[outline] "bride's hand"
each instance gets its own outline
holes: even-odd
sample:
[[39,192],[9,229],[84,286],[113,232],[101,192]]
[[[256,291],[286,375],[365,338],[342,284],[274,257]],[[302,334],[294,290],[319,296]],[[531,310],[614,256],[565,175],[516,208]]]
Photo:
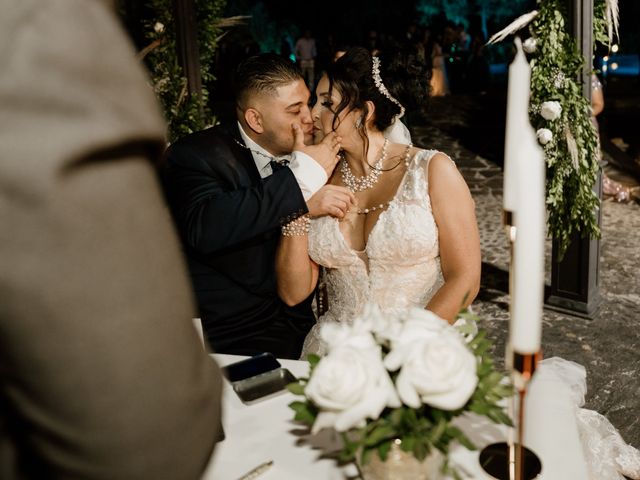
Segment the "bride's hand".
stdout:
[[306,145],[304,142],[304,133],[298,124],[292,125],[294,136],[294,150],[301,151],[305,153],[315,160],[325,171],[330,178],[339,158],[338,154],[341,147],[340,143],[341,137],[337,136],[335,132],[331,132],[323,138],[321,142],[315,145]]
[[349,209],[356,206],[356,199],[353,193],[345,187],[329,184],[324,186],[309,199],[307,206],[310,215],[314,217],[326,215],[330,215],[337,218],[343,218]]

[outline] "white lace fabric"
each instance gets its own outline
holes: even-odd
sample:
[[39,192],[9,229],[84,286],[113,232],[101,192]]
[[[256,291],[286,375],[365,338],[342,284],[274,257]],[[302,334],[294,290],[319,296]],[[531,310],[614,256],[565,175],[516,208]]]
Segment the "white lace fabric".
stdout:
[[576,413],[576,421],[580,440],[589,472],[589,480],[624,480],[623,475],[634,480],[640,480],[640,451],[625,442],[616,429],[606,417],[596,411],[580,408],[584,403],[584,399],[586,392],[586,371],[582,365],[557,357],[552,357],[542,361],[536,375],[553,375],[569,388]]
[[349,322],[360,313],[367,302],[375,302],[383,312],[397,312],[413,306],[425,307],[431,298],[444,282],[439,258],[438,230],[433,216],[428,191],[428,167],[430,159],[438,152],[421,150],[412,159],[394,197],[387,210],[381,213],[369,235],[365,251],[356,251],[349,246],[339,228],[338,220],[332,217],[320,217],[312,220],[309,235],[309,253],[312,259],[326,269],[325,278],[329,309],[318,321],[307,337],[303,349],[302,358],[311,353],[322,355],[326,352],[319,335],[320,327],[327,322]]

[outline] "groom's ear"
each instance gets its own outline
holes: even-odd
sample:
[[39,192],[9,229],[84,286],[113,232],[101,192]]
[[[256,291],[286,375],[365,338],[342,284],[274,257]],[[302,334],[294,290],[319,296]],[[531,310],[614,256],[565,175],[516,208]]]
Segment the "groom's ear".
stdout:
[[244,117],[245,121],[250,128],[255,132],[259,134],[264,132],[263,118],[259,111],[253,108],[247,108],[244,113]]

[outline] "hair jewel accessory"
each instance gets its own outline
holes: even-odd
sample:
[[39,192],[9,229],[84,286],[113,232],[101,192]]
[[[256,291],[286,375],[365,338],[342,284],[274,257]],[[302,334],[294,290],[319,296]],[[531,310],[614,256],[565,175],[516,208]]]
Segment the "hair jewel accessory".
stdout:
[[399,101],[391,95],[382,81],[380,74],[380,60],[378,56],[373,56],[372,59],[373,63],[372,68],[372,76],[375,84],[380,93],[384,96],[390,101],[395,104],[400,108],[400,113],[394,117],[394,120],[402,117],[405,113],[405,109]]

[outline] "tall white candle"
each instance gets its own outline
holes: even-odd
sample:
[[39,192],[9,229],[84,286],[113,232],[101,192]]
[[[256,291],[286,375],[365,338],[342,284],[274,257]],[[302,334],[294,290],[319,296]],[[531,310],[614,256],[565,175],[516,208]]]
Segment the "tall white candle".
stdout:
[[521,153],[526,161],[521,164],[520,187],[517,212],[514,216],[514,221],[517,231],[514,249],[514,285],[511,326],[511,344],[515,352],[523,354],[537,353],[540,349],[544,287],[545,226],[546,215],[544,198],[545,194],[545,167],[543,154],[536,140],[533,129],[529,126],[527,137],[521,149]]
[[530,93],[530,78],[531,72],[529,64],[523,51],[520,39],[516,36],[515,41],[517,53],[509,68],[506,123],[504,161],[503,206],[505,211],[513,212],[517,211],[518,181],[518,164],[523,160],[519,154],[525,127],[529,125],[528,118],[528,109]]
[[544,286],[545,225],[546,221],[545,198],[545,164],[543,152],[537,141],[535,133],[528,120],[528,114],[524,110],[519,121],[524,125],[518,150],[517,174],[514,185],[516,194],[517,209],[514,213],[514,222],[517,233],[514,247],[513,268],[514,279],[511,306],[510,340],[513,351],[522,354],[532,354],[540,351]]

